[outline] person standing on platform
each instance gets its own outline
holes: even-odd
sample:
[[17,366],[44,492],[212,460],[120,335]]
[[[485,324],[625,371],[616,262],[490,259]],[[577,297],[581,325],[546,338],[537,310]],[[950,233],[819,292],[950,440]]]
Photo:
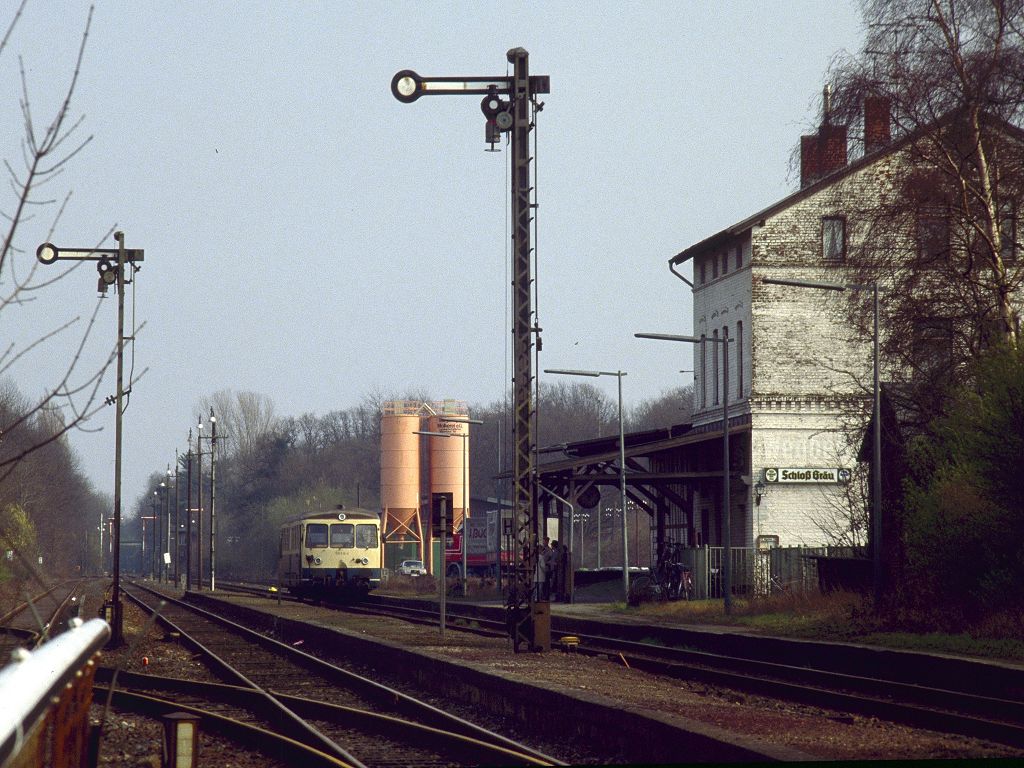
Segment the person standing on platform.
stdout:
[[546,554],[547,559],[548,595],[548,600],[558,600],[561,592],[561,574],[559,573],[561,546],[557,540],[552,542]]
[[535,587],[536,599],[539,601],[547,601],[549,598],[549,590],[550,574],[548,570],[550,548],[548,544],[549,539],[545,538],[537,548],[535,578]]

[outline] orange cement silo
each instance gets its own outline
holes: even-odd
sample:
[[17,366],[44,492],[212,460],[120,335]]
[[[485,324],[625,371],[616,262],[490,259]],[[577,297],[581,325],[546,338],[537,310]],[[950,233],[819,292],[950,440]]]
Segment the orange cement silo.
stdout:
[[458,530],[462,523],[463,515],[468,513],[469,459],[468,448],[469,424],[447,421],[446,418],[468,419],[468,410],[464,402],[447,400],[440,403],[431,403],[431,409],[435,413],[428,418],[428,431],[453,435],[446,438],[432,437],[428,440],[430,460],[430,493],[452,493],[452,531]]
[[390,547],[396,551],[396,557],[424,557],[423,534],[419,513],[420,493],[420,436],[414,433],[421,428],[423,403],[418,401],[392,401],[384,403],[381,420],[381,503],[383,514],[383,535],[387,555],[388,545],[404,545],[415,544],[415,548],[406,546]]

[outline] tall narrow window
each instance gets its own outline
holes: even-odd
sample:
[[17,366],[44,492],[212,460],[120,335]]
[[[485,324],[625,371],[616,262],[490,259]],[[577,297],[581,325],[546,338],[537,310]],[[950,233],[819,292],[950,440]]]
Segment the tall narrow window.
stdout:
[[700,345],[700,357],[701,355],[700,367],[701,409],[706,408],[707,404],[707,366],[706,343],[705,338],[702,334]]
[[710,259],[712,266],[712,279],[716,279],[718,276],[718,260],[713,254]]
[[846,221],[844,217],[822,217],[822,256],[825,261],[842,261],[846,254],[846,236],[845,227]]
[[948,259],[950,251],[950,240],[949,219],[945,212],[937,209],[922,212],[918,217],[917,224],[918,255],[921,262],[925,265]]
[[1011,200],[1009,203],[1001,206],[1000,228],[1001,242],[1001,257],[1004,264],[1012,264],[1016,262],[1017,248],[1016,215],[1016,207]]
[[738,243],[735,247],[735,269],[738,270],[742,268],[743,264],[743,245]]
[[723,277],[728,271],[728,250],[722,252],[721,257],[721,270]]
[[926,317],[915,322],[912,332],[912,363],[915,375],[926,380],[938,381],[948,376],[955,359],[955,324],[951,319],[938,317]]
[[713,392],[713,405],[718,405],[719,401],[719,343],[718,345],[719,335],[717,328],[713,333],[712,360]]
[[700,274],[700,284],[706,283],[706,261],[703,257],[700,260],[699,272]]
[[728,326],[724,326],[722,330],[722,336],[723,340],[728,339],[728,343],[722,343],[723,353],[723,398],[728,398],[728,393],[725,388],[725,384],[727,379],[727,371],[730,359],[729,352],[729,348],[734,345],[734,340],[728,336]]
[[744,394],[744,381],[743,358],[744,349],[743,344],[743,323],[740,321],[737,322],[736,347],[737,371],[737,393],[738,399],[742,399]]

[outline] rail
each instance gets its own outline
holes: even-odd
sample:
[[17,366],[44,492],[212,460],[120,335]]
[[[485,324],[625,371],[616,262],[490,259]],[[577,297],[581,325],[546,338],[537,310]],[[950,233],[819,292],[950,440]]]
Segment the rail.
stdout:
[[[33,651],[21,648],[14,650],[10,664],[0,670],[0,698],[5,704],[0,710],[0,766],[11,766],[17,758],[19,765],[43,764],[43,755],[48,752],[53,768],[68,768],[86,764],[88,749],[88,714],[92,694],[93,658],[109,639],[110,626],[99,618],[84,623],[79,619],[72,619],[68,630]],[[23,760],[36,754],[39,759]]]

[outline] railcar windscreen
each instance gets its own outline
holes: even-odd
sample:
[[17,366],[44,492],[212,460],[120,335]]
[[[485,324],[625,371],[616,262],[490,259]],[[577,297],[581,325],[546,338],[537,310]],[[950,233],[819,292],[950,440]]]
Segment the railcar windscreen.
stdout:
[[345,524],[335,524],[331,525],[330,538],[331,547],[350,548],[353,546],[353,532],[354,526],[347,523]]
[[362,524],[357,526],[356,531],[356,548],[376,548],[378,545],[377,532],[377,526],[372,524]]
[[306,539],[307,547],[328,547],[328,528],[327,524],[310,524],[307,526]]

